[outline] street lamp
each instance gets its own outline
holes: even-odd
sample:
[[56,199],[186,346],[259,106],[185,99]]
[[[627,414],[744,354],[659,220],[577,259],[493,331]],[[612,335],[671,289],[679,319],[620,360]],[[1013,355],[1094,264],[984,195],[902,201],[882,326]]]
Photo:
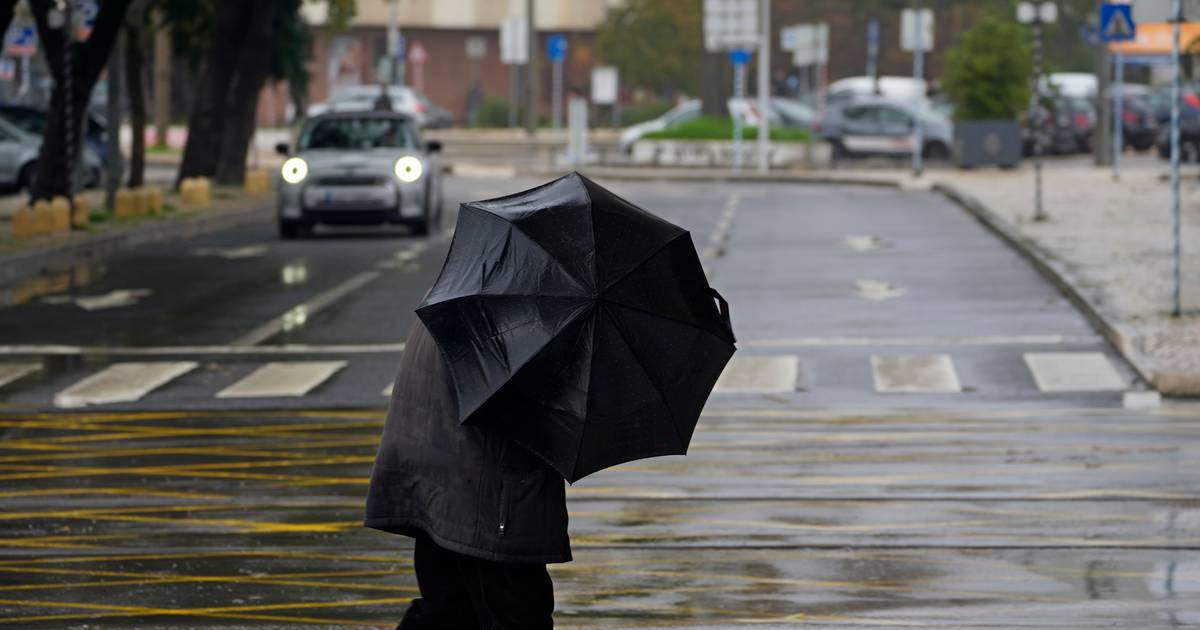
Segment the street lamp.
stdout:
[[1043,24],[1052,23],[1057,20],[1058,10],[1057,5],[1053,1],[1035,2],[1022,1],[1017,5],[1017,18],[1020,23],[1032,25],[1034,37],[1033,46],[1033,88],[1031,96],[1030,113],[1029,118],[1033,134],[1033,150],[1035,174],[1035,211],[1033,219],[1040,222],[1048,219],[1043,209],[1042,196],[1042,166],[1043,136],[1040,112],[1043,65]]

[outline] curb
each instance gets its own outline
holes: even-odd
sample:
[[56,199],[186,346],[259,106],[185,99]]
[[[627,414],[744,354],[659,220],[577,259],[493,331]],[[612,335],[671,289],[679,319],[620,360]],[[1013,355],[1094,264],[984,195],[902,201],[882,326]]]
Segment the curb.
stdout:
[[212,211],[192,217],[151,221],[111,233],[91,235],[73,240],[45,243],[29,250],[0,255],[0,283],[7,283],[24,277],[35,276],[83,262],[101,260],[127,248],[153,243],[163,243],[187,239],[228,228],[273,219],[274,196],[252,201],[248,207],[225,211]]
[[[1041,275],[1057,287],[1062,294],[1085,315],[1090,324],[1106,338],[1132,367],[1141,381],[1148,387],[1154,388],[1166,384],[1159,383],[1152,360],[1139,350],[1140,336],[1133,329],[1102,310],[1095,301],[1078,288],[1077,281],[1067,267],[1053,258],[1045,249],[1020,234],[1003,219],[972,196],[946,183],[934,183],[930,188],[962,208],[986,228],[997,236],[1031,264]],[[1181,393],[1170,387],[1165,393]]]
[[721,169],[688,169],[653,167],[643,169],[581,166],[576,169],[565,167],[561,169],[525,168],[509,165],[488,164],[465,161],[448,161],[444,168],[451,174],[468,177],[482,177],[505,178],[517,176],[540,177],[558,177],[575,170],[591,178],[599,179],[635,181],[720,182],[743,183],[778,183],[832,185],[852,185],[901,189],[901,183],[895,179],[886,177],[866,178],[859,176],[838,176],[823,174],[819,175],[793,171],[760,173],[754,171],[738,172]]

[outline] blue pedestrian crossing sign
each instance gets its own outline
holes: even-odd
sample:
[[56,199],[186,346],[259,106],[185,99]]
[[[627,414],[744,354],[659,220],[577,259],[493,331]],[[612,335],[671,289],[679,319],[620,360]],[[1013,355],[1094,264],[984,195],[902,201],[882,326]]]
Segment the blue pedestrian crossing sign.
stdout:
[[1136,38],[1136,26],[1132,16],[1132,9],[1129,3],[1103,3],[1101,7],[1099,25],[1100,23],[1100,39],[1105,42],[1128,41]]

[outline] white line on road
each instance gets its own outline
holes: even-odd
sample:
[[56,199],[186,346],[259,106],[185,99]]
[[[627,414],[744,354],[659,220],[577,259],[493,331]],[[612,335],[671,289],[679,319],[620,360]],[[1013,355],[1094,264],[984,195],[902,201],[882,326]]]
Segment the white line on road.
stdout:
[[956,393],[961,391],[961,386],[953,363],[949,355],[943,354],[903,356],[871,356],[871,364],[875,391],[882,393]]
[[1097,335],[1085,335],[1077,336],[1048,334],[1041,335],[986,336],[918,337],[801,337],[756,339],[742,341],[738,344],[743,347],[876,347],[899,346],[929,346],[1052,345],[1101,343],[1103,339]]
[[316,361],[314,362],[272,362],[261,366],[247,376],[216,394],[216,398],[295,397],[304,395],[346,366],[346,361]]
[[1075,353],[1025,353],[1023,357],[1032,374],[1040,391],[1049,392],[1118,391],[1127,389],[1127,385],[1102,352],[1077,352]]
[[863,298],[875,301],[882,301],[901,297],[909,293],[906,289],[896,286],[891,283],[886,281],[868,280],[858,280],[856,283],[856,291],[859,296]]
[[12,363],[0,364],[0,387],[7,385],[33,373],[41,369],[41,363],[37,362],[25,362],[23,363]]
[[93,405],[136,401],[155,389],[196,368],[198,363],[186,361],[184,362],[135,362],[114,364],[95,374],[84,379],[61,391],[55,396],[54,405],[61,408],[73,408]]
[[227,248],[196,248],[192,250],[192,255],[201,256],[216,257],[228,260],[235,260],[265,256],[269,251],[269,246],[264,244],[258,244],[239,247]]
[[734,358],[728,364],[714,387],[714,393],[731,394],[760,393],[785,393],[795,391],[799,370],[799,358],[794,355],[781,355],[779,356],[759,356]]
[[370,270],[361,272],[336,285],[312,298],[290,309],[281,315],[272,319],[233,341],[231,345],[240,346],[251,346],[259,344],[287,329],[300,326],[318,312],[381,276],[381,270]]
[[110,355],[143,356],[220,355],[295,355],[318,354],[371,354],[404,352],[405,343],[311,345],[301,344],[242,346],[218,345],[130,347],[126,346],[20,345],[10,345],[0,346],[0,356],[73,356],[80,355],[99,356]]

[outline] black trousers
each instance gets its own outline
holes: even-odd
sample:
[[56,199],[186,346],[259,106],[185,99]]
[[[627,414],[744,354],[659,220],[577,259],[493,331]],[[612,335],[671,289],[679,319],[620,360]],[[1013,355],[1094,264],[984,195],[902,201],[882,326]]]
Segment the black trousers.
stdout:
[[414,556],[415,571],[421,596],[412,602],[396,630],[552,630],[552,614],[554,606],[552,582],[544,564],[516,564],[493,562],[459,554],[442,548],[426,537],[417,538]]

